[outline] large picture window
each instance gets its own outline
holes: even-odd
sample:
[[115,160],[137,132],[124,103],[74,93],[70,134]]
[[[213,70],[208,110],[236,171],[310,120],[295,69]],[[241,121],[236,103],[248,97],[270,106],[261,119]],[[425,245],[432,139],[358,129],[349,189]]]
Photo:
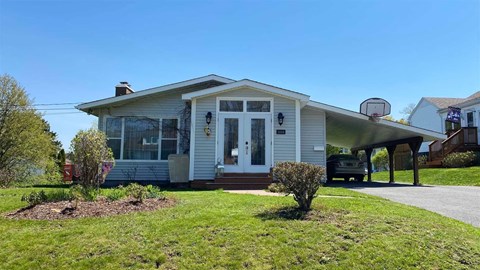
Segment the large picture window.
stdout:
[[124,118],[107,118],[105,128],[108,140],[108,146],[112,149],[115,159],[120,160],[168,160],[168,155],[177,153],[178,145],[177,119],[165,119],[138,117],[126,117]]

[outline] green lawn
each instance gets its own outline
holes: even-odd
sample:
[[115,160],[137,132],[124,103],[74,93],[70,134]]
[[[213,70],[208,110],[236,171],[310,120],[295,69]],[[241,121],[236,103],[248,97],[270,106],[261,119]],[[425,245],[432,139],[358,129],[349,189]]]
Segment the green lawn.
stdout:
[[[324,195],[337,195],[337,197],[319,198],[314,201],[315,214],[310,220],[290,218],[296,214],[291,209],[295,204],[291,197],[266,197],[250,195],[229,194],[219,191],[170,191],[167,195],[178,199],[179,203],[175,207],[148,213],[138,213],[105,218],[91,218],[57,221],[18,221],[0,217],[0,269],[155,269],[157,265],[161,269],[236,269],[240,268],[265,269],[404,269],[412,268],[431,269],[471,269],[480,266],[480,229],[430,212],[340,188],[322,188],[320,193]],[[0,212],[5,213],[26,205],[20,201],[20,195],[32,189],[0,189]],[[342,199],[341,195],[354,197]]]
[[[480,165],[475,167],[463,168],[444,168],[420,169],[419,171],[420,183],[424,184],[441,185],[455,185],[464,186],[468,185],[473,186],[480,186]],[[395,181],[400,182],[413,183],[413,173],[410,169],[405,171],[395,171]],[[389,181],[389,172],[387,171],[372,173],[372,180]]]

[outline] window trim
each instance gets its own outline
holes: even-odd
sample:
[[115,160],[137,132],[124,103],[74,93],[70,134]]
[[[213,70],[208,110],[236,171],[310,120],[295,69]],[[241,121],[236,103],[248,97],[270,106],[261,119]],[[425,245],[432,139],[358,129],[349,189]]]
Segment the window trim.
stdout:
[[[268,97],[217,97],[217,101],[216,103],[217,109],[217,113],[236,113],[257,114],[272,114],[273,116],[274,107],[273,109],[274,103],[274,98]],[[270,103],[270,111],[266,112],[248,112],[247,109],[247,101],[269,101]],[[221,111],[220,108],[220,101],[242,101],[243,103],[243,110],[241,111]]]
[[[112,139],[120,139],[121,143],[120,152],[120,159],[115,159],[116,162],[136,162],[157,163],[159,162],[164,163],[168,162],[168,159],[164,160],[161,159],[161,141],[164,140],[162,136],[162,130],[161,126],[164,119],[177,119],[177,129],[181,128],[180,127],[180,119],[178,116],[174,117],[146,116],[116,116],[106,115],[103,120],[103,126],[102,130],[106,135],[106,125],[107,119],[112,118],[121,118],[122,122],[121,138],[116,137],[112,137]],[[160,128],[159,127],[158,141],[159,139],[158,148],[158,159],[154,160],[143,160],[123,159],[124,150],[125,128],[125,118],[141,118],[158,119]],[[177,140],[176,149],[176,154],[178,154],[180,150],[179,148],[180,144],[180,137],[178,131],[176,133],[177,138],[164,138],[167,140]]]

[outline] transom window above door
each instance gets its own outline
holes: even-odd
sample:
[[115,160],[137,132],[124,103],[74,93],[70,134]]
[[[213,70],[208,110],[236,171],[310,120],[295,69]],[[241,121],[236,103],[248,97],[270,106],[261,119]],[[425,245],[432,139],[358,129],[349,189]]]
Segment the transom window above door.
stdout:
[[222,112],[271,112],[271,100],[220,100],[219,105],[219,111]]

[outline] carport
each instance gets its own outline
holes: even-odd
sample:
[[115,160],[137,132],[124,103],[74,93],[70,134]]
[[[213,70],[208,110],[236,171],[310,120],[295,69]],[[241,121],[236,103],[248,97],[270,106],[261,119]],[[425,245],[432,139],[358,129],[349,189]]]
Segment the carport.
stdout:
[[354,155],[358,155],[358,151],[362,150],[366,151],[368,172],[368,181],[371,181],[371,175],[372,169],[371,156],[373,149],[384,147],[387,149],[389,156],[390,177],[389,182],[394,184],[394,152],[397,146],[401,144],[408,144],[412,152],[413,164],[413,185],[419,185],[418,164],[418,151],[423,141],[432,141],[440,139],[446,139],[446,135],[433,131],[411,126],[401,124],[383,119],[373,119],[368,116],[355,112],[317,102],[310,101],[307,105],[308,106],[324,110],[326,115],[326,139],[328,144],[340,147],[349,148]]

